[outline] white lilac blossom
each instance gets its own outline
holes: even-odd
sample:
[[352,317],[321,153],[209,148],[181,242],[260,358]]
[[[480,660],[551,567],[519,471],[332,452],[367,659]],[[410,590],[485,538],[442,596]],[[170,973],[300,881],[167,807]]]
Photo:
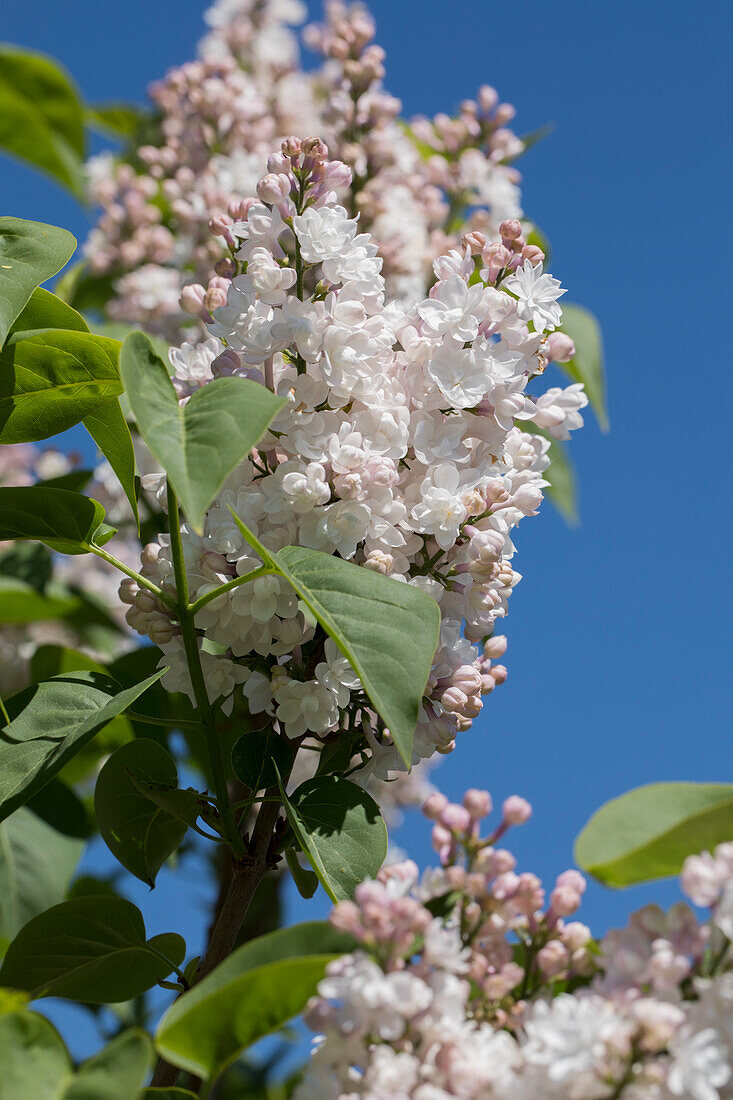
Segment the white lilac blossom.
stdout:
[[[441,864],[420,874],[412,861],[391,864],[356,889],[354,900],[339,902],[330,915],[333,926],[354,936],[360,947],[330,964],[305,1019],[318,1034],[294,1100],[451,1100],[673,1100],[729,1100],[733,1093],[733,964],[729,940],[720,938],[718,906],[733,883],[728,844],[701,863],[716,861],[720,876],[710,921],[702,922],[681,902],[668,915],[651,906],[634,916],[629,928],[609,933],[598,948],[586,926],[572,918],[580,906],[585,881],[576,870],[561,873],[547,899],[537,876],[517,870],[513,854],[497,845],[510,827],[527,821],[532,807],[517,795],[504,800],[500,820],[485,837],[479,826],[492,811],[489,792],[469,789],[459,805],[433,791],[422,808],[433,823],[433,842]],[[667,965],[668,984],[655,986],[646,962],[656,953],[678,957],[675,975]],[[702,881],[693,859],[684,880]]]
[[[240,222],[255,199],[261,164],[287,134],[322,133],[333,155],[353,169],[353,180],[342,171],[330,180],[344,210],[344,224],[359,214],[358,231],[353,223],[346,230],[361,243],[342,262],[366,264],[364,231],[369,231],[391,299],[413,304],[423,298],[433,279],[433,260],[457,244],[462,231],[495,234],[500,223],[522,217],[518,172],[512,163],[525,147],[508,127],[515,111],[486,85],[452,117],[442,113],[431,120],[419,117],[408,126],[397,118],[402,104],[384,89],[384,52],[375,42],[375,23],[363,4],[326,0],[324,24],[307,27],[303,39],[323,60],[319,69],[302,68],[295,28],[306,18],[306,7],[297,0],[218,0],[205,16],[209,30],[199,46],[199,59],[175,68],[150,88],[155,117],[145,128],[145,143],[116,158],[106,153],[89,161],[86,179],[90,198],[102,211],[86,243],[86,257],[93,273],[110,277],[113,291],[107,307],[108,316],[174,335],[192,320],[178,309],[179,296],[188,313],[204,317],[219,305],[219,276],[229,276],[227,261],[220,262],[220,243],[211,238],[211,225],[229,243],[228,221]],[[462,308],[465,328],[470,332],[472,303],[480,294],[452,282],[426,310],[439,327]],[[311,208],[300,227],[306,259],[311,261],[306,223],[320,216]],[[272,265],[248,276],[261,282],[275,274]],[[271,246],[254,231],[247,247]]]
[[[175,384],[181,400],[222,373],[247,374],[288,399],[268,433],[232,474],[207,514],[202,537],[183,525],[182,536],[193,600],[261,565],[232,519],[231,509],[274,551],[292,543],[324,551],[422,589],[438,602],[442,616],[441,636],[415,734],[413,762],[448,751],[481,711],[484,697],[507,677],[499,659],[506,645],[496,631],[520,574],[514,569],[514,529],[525,516],[534,515],[543,497],[548,441],[532,431],[534,420],[561,439],[582,424],[583,388],[551,389],[544,401],[534,388],[547,363],[546,340],[560,317],[556,279],[545,294],[541,274],[531,300],[549,316],[546,330],[523,318],[525,297],[508,291],[512,271],[522,271],[525,290],[542,261],[513,222],[500,226],[501,268],[488,280],[497,246],[477,231],[435,262],[436,281],[427,298],[407,309],[389,298],[375,244],[340,203],[330,181],[350,176],[344,164],[328,160],[322,140],[287,138],[258,185],[259,198],[231,228],[230,279],[209,324],[207,340],[170,351]],[[206,656],[217,698],[243,689],[251,710],[265,711],[290,738],[310,738],[318,746],[348,735],[361,764],[360,779],[391,778],[403,766],[388,733],[368,704],[356,675],[308,615],[285,580],[268,575],[226,592],[202,607],[196,620],[211,644]],[[122,587],[130,624],[162,647],[166,686],[190,692],[177,627],[166,608],[126,579]],[[174,584],[168,540],[162,537],[143,551],[143,573],[167,590]]]

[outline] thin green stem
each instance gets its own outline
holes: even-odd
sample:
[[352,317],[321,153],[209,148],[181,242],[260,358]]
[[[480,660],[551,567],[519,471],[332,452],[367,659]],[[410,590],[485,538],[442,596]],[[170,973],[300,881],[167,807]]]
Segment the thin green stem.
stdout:
[[6,723],[9,724],[10,722],[10,718],[2,697],[0,695],[0,711]]
[[188,608],[189,594],[181,536],[178,503],[174,488],[167,482],[168,511],[173,565],[179,604],[177,610],[191,683],[205,734],[214,790],[225,835],[235,855],[240,856],[246,852],[244,842],[235,820],[229,797],[224,763],[213,711],[205,682],[193,616]]
[[205,594],[195,601],[189,604],[187,610],[190,615],[194,616],[205,606],[223,594],[260,577],[272,574],[276,571],[266,566],[262,567],[242,576],[225,583],[213,590]]
[[103,560],[107,562],[129,577],[135,580],[139,585],[152,593],[162,602],[172,609],[176,609],[176,601],[166,593],[157,585],[123,563],[105,550],[92,544],[89,550]]

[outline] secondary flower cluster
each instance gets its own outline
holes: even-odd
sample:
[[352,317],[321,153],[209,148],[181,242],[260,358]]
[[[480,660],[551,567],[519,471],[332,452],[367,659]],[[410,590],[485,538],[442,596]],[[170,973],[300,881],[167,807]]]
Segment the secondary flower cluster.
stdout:
[[[183,539],[193,599],[261,565],[232,518],[231,509],[274,551],[292,543],[332,553],[424,590],[438,601],[443,617],[441,636],[415,740],[415,761],[452,749],[457,733],[470,727],[486,694],[507,677],[501,659],[507,642],[494,632],[520,575],[513,569],[513,530],[524,516],[535,515],[542,498],[549,442],[535,428],[562,439],[581,424],[586,398],[579,384],[531,396],[527,390],[551,358],[570,357],[573,343],[555,329],[561,321],[560,283],[542,270],[542,253],[526,243],[517,220],[504,221],[494,243],[476,231],[434,263],[436,281],[428,297],[406,309],[387,299],[376,245],[339,203],[334,190],[351,178],[344,162],[327,160],[323,141],[288,138],[268,162],[268,172],[258,183],[259,202],[241,203],[240,220],[222,227],[231,243],[225,304],[214,310],[207,341],[173,350],[171,360],[181,402],[210,379],[233,374],[256,380],[286,398],[287,403],[255,450],[241,463],[208,513],[202,538],[184,526]],[[385,776],[399,764],[396,750],[366,703],[360,683],[340,652],[306,616],[287,582],[267,575],[220,595],[202,609],[196,622],[220,651],[202,654],[213,695],[228,697],[242,684],[251,711],[271,713],[291,738],[307,736],[329,741],[347,729],[370,758],[370,773]],[[130,605],[128,622],[163,648],[169,689],[190,691],[179,629],[153,596],[125,579],[121,598]],[[168,543],[162,538],[143,551],[143,572],[165,588],[174,583]]]
[[[672,1100],[719,1100],[733,1096],[733,973],[729,949],[730,909],[720,898],[733,890],[733,845],[721,845],[714,854],[688,861],[682,881],[692,881],[713,907],[708,923],[699,923],[690,907],[680,902],[667,913],[652,905],[635,914],[626,929],[610,932],[598,945],[585,925],[568,918],[578,910],[586,883],[576,870],[561,873],[548,899],[536,875],[516,872],[513,854],[496,845],[510,826],[525,822],[532,811],[524,800],[515,796],[504,801],[500,823],[484,838],[479,825],[492,809],[488,792],[469,789],[460,805],[431,794],[423,809],[433,821],[433,843],[441,863],[421,876],[412,861],[389,866],[357,888],[354,902],[340,902],[332,912],[332,924],[355,935],[362,948],[330,964],[305,1017],[319,1036],[295,1100],[450,1100],[453,1096],[473,1100]],[[713,864],[717,887],[710,887]]]
[[[493,235],[503,220],[522,216],[517,171],[508,163],[525,148],[506,125],[515,112],[490,87],[481,87],[476,101],[464,101],[457,116],[415,120],[410,129],[397,119],[402,104],[382,89],[384,51],[373,42],[376,27],[362,4],[326,3],[326,25],[307,29],[305,41],[325,59],[319,71],[306,73],[299,66],[297,41],[291,27],[305,19],[306,9],[298,0],[219,0],[206,14],[211,30],[200,46],[201,58],[175,69],[150,89],[157,120],[145,128],[144,144],[119,158],[106,153],[89,161],[89,197],[102,208],[100,219],[87,240],[86,253],[92,273],[112,277],[114,289],[108,310],[111,317],[165,332],[173,338],[186,320],[177,307],[182,289],[192,281],[207,284],[221,245],[212,241],[209,224],[254,195],[261,164],[286,134],[323,133],[334,156],[353,167],[354,177],[338,183],[340,201],[372,234],[391,296],[414,302],[423,296],[432,279],[432,260],[455,245],[461,232],[474,229]],[[217,281],[213,281],[209,302],[216,301]]]

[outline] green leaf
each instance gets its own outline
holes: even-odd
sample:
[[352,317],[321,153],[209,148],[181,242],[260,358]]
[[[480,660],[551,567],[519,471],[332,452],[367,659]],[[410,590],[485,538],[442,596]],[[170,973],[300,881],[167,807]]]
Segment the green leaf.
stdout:
[[[12,324],[21,312],[36,288],[59,271],[70,259],[76,247],[76,240],[73,235],[64,229],[43,223],[5,216],[0,218],[0,346],[4,343]],[[0,144],[2,144],[2,122],[0,122]],[[0,84],[0,105],[2,102],[2,84]]]
[[280,789],[288,819],[304,853],[325,890],[334,902],[352,897],[356,886],[366,878],[375,878],[387,855],[387,831],[375,800],[355,783],[339,776],[318,776],[306,781],[288,798],[281,784]]
[[92,544],[101,546],[111,538],[116,531],[104,523],[105,510],[100,503],[86,496],[66,490],[39,486],[25,487],[0,487],[0,540],[37,540],[62,553],[73,554],[90,552]]
[[576,525],[578,521],[577,500],[577,484],[573,465],[568,455],[568,450],[562,442],[552,441],[548,454],[550,459],[550,465],[543,475],[550,484],[546,489],[546,494],[561,514],[570,525]]
[[122,1033],[80,1067],[76,1073],[63,1041],[51,1023],[38,1013],[27,1011],[10,1013],[0,1019],[0,1098],[10,1100],[136,1100],[150,1063],[152,1051],[149,1037],[143,1031],[132,1029]]
[[319,881],[318,876],[313,872],[301,866],[296,853],[294,849],[288,847],[285,852],[286,861],[292,877],[300,896],[307,900],[311,898],[315,893],[317,889]]
[[88,127],[106,136],[129,138],[135,136],[146,117],[144,110],[135,104],[119,103],[104,103],[106,104],[88,105],[85,110],[85,120]]
[[232,766],[235,774],[253,793],[278,785],[278,775],[289,775],[293,762],[293,753],[289,744],[271,729],[249,732],[237,740],[232,749]]
[[23,1011],[0,1016],[0,1097],[9,1100],[57,1100],[63,1093],[64,1083],[72,1078],[73,1070],[71,1059],[59,1034],[49,1021],[35,1012]]
[[65,70],[45,55],[4,45],[0,50],[0,147],[55,179],[79,198],[84,198],[83,163],[85,155],[85,138],[83,124],[83,111],[78,92]]
[[[135,780],[141,780],[148,784],[177,788],[178,776],[175,761],[165,748],[152,740],[141,738],[132,741],[118,749],[103,766],[96,783],[94,801],[97,824],[102,837],[112,853],[124,867],[142,881],[153,887],[157,873],[168,858],[179,846],[189,826],[158,806],[139,790]],[[197,815],[196,796],[193,792],[194,821]]]
[[27,303],[13,323],[10,333],[15,336],[21,333],[26,336],[31,332],[48,329],[70,330],[89,333],[89,328],[84,319],[78,312],[53,293],[39,286],[33,292]]
[[91,271],[86,261],[77,261],[63,272],[55,284],[54,292],[75,309],[83,313],[90,311],[98,314],[103,312],[107,304],[114,294],[114,287],[117,277],[114,273],[98,274]]
[[563,302],[561,330],[573,339],[576,347],[575,357],[566,363],[556,363],[557,367],[575,381],[583,383],[591,406],[595,413],[602,430],[607,431],[609,427],[606,405],[606,386],[602,334],[598,322],[592,313],[577,305]]
[[44,592],[52,575],[52,561],[50,551],[43,545],[36,543],[21,543],[11,543],[6,549],[0,551],[0,575],[17,579],[26,583],[40,593]]
[[0,623],[11,623],[15,624],[66,618],[81,608],[81,601],[67,590],[59,589],[59,594],[55,596],[50,586],[46,594],[39,593],[30,585],[10,577],[0,576]]
[[87,838],[90,834],[90,821],[84,804],[72,788],[68,786],[58,778],[54,778],[37,794],[26,803],[27,808],[48,825],[59,833],[75,839]]
[[4,819],[43,788],[80,749],[115,716],[121,713],[161,677],[161,670],[134,687],[122,690],[112,681],[96,672],[78,672],[61,675],[43,683],[33,685],[9,699],[5,705],[12,720],[0,730],[0,821]]
[[259,439],[285,402],[263,386],[249,380],[230,377],[217,379],[196,391],[185,406],[181,408],[167,370],[148,337],[141,333],[133,333],[124,341],[120,361],[120,371],[130,405],[139,429],[150,450],[164,468],[194,529],[201,534],[204,513],[234,468]]
[[136,486],[136,465],[132,437],[118,400],[103,403],[83,419],[83,424],[109,463],[118,479],[130,505],[139,532],[139,519]]
[[142,1030],[130,1029],[117,1036],[100,1051],[94,1055],[79,1068],[74,1079],[62,1094],[62,1100],[136,1100],[147,1075],[153,1052],[150,1037]]
[[139,909],[126,899],[110,896],[86,896],[63,902],[34,918],[23,928],[10,945],[0,970],[0,983],[12,988],[28,991],[33,997],[56,996],[94,1004],[113,1003],[133,999],[167,977],[183,960],[186,944],[176,933],[166,933],[147,940],[143,917]]
[[422,698],[439,638],[440,612],[434,600],[412,585],[400,582],[323,552],[291,546],[275,554],[267,550],[232,511],[241,533],[269,567],[286,578],[326,632],[336,643],[358,675],[371,702],[389,730],[401,757],[410,768],[412,762],[412,744]]
[[[95,737],[80,749],[61,771],[60,777],[73,784],[85,779],[92,770],[98,769],[101,760],[132,739],[134,734],[131,722],[121,713],[105,725]],[[101,664],[80,651],[66,647],[50,645],[38,646],[31,660],[30,669],[31,679],[37,683],[62,674],[74,673],[82,670],[100,673],[125,687],[133,686],[145,676],[139,676],[129,683],[122,681]],[[48,788],[44,788],[42,792],[33,800],[33,804],[46,799]],[[152,685],[152,692],[158,689],[159,683]]]
[[608,802],[593,815],[576,840],[575,859],[580,866],[609,887],[623,887],[677,874],[687,856],[712,849],[719,843],[733,840],[733,784],[670,782],[642,786]]
[[84,846],[80,840],[65,836],[48,825],[27,808],[21,808],[0,824],[0,936],[11,941],[28,921],[51,906],[63,900]]
[[170,1007],[163,1017],[156,1033],[156,1046],[161,1055],[173,1064],[204,1078],[212,1079],[232,1062],[245,1047],[275,1030],[301,1011],[310,996],[314,994],[329,960],[354,948],[354,941],[323,922],[312,922],[284,928],[251,941],[240,948]]
[[29,333],[17,332],[11,335],[0,354],[0,443],[5,444],[42,440],[65,431],[120,394],[123,388],[116,367],[110,360],[106,340],[90,333],[61,329],[42,329]]

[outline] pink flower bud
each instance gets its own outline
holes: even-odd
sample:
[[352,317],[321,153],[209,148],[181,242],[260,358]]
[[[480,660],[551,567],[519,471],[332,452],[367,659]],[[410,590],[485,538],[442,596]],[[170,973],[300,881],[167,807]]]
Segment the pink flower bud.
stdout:
[[532,265],[535,266],[544,263],[545,255],[541,248],[535,245],[527,245],[522,249],[521,258],[522,261],[529,259]]
[[183,311],[192,314],[197,315],[204,309],[204,298],[206,291],[202,285],[198,284],[191,284],[183,288],[179,301],[180,306]]
[[507,798],[502,805],[503,819],[509,825],[520,825],[526,823],[531,816],[532,811],[531,806],[527,801],[519,796],[514,795]]
[[424,801],[422,807],[422,812],[429,820],[438,821],[443,810],[448,804],[448,799],[441,792],[433,791]]
[[491,667],[490,674],[496,686],[498,686],[504,683],[508,676],[508,671],[504,665],[498,664]]
[[280,174],[268,173],[257,182],[257,192],[259,197],[263,202],[273,206],[278,206],[287,201],[290,195],[290,180],[288,176]]
[[301,150],[301,142],[299,138],[295,136],[289,136],[284,139],[281,145],[282,154],[292,160],[300,156]]
[[550,334],[547,339],[545,347],[547,357],[549,361],[560,362],[567,362],[572,359],[575,354],[575,346],[573,340],[564,333],[557,331]]
[[574,952],[583,948],[591,941],[592,935],[590,929],[584,924],[578,921],[574,921],[566,924],[562,931],[562,938],[565,945],[569,951]]
[[517,240],[522,234],[522,230],[521,223],[516,219],[509,219],[502,222],[499,227],[499,233],[503,240],[508,241]]
[[325,165],[323,182],[326,188],[339,191],[351,185],[352,178],[352,169],[347,165],[340,161],[330,161]]
[[575,913],[581,904],[581,894],[570,887],[557,886],[552,892],[550,896],[550,904],[551,912],[553,917],[564,917]]
[[452,832],[461,833],[465,833],[469,831],[472,823],[471,816],[466,808],[458,804],[450,803],[442,810],[440,817],[440,822],[444,827]]
[[555,938],[542,947],[537,954],[537,962],[540,970],[545,978],[554,977],[567,967],[568,959],[568,953],[563,944]]
[[503,635],[493,635],[484,643],[484,657],[488,660],[496,660],[502,656],[506,652],[507,646],[507,638]]
[[557,878],[556,882],[556,886],[561,887],[566,887],[574,890],[581,895],[586,891],[587,883],[585,878],[579,871],[572,869],[568,869],[560,874]]
[[466,809],[474,821],[480,820],[486,817],[491,813],[492,807],[492,802],[491,797],[488,791],[473,788],[466,791],[463,797],[463,805]]

